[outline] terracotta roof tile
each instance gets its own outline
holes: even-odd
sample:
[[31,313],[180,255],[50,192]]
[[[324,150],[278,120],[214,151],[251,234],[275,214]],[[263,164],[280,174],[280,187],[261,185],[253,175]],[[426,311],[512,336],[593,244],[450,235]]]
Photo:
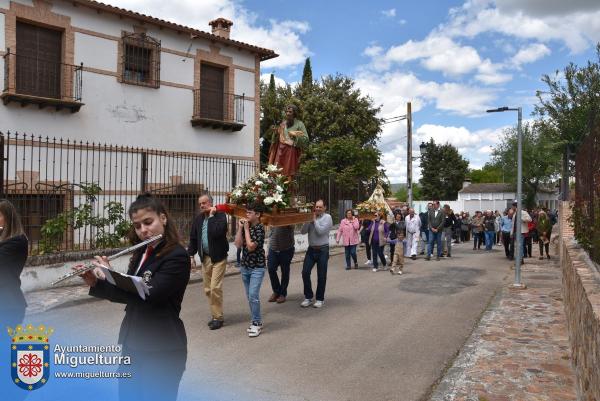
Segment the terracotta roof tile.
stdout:
[[180,31],[187,32],[206,39],[240,47],[260,55],[261,61],[263,61],[274,58],[279,56],[272,50],[249,44],[235,40],[226,38],[193,28],[130,10],[107,4],[93,0],[74,0],[73,3],[87,6],[94,9],[113,13],[144,21],[150,23]]

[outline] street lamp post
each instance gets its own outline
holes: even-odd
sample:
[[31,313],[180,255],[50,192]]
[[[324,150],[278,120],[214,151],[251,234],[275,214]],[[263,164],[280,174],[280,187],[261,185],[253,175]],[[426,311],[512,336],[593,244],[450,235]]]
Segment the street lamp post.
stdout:
[[515,256],[515,281],[510,287],[514,289],[525,289],[526,285],[522,282],[521,278],[522,244],[522,235],[521,231],[522,217],[522,139],[522,107],[515,108],[501,107],[500,108],[487,110],[488,113],[495,112],[514,111],[518,111],[518,121],[517,132],[518,138],[517,171],[517,208],[515,216]]

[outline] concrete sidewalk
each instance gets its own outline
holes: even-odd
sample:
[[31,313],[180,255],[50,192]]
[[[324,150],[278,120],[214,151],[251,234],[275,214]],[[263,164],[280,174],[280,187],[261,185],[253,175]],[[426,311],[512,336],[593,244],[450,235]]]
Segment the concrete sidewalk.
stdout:
[[[553,401],[576,400],[575,375],[571,367],[567,328],[561,292],[562,273],[555,246],[551,260],[538,260],[537,243],[535,245],[533,258],[526,259],[522,271],[523,281],[529,288],[519,291],[504,288],[492,302],[458,356],[439,383],[430,400],[437,401],[514,401],[542,400]],[[507,260],[507,268],[511,267]]]

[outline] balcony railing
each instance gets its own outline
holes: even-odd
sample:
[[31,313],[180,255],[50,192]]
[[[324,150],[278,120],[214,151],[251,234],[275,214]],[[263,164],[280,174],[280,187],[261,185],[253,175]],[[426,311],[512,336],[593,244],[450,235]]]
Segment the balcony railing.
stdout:
[[193,90],[194,100],[194,108],[191,122],[193,126],[220,128],[224,130],[239,131],[244,127],[244,106],[245,96],[217,91],[202,88]]
[[54,107],[58,109],[66,108],[76,113],[82,105],[82,75],[83,65],[74,65],[48,60],[41,58],[14,54],[9,51],[4,57],[4,87],[1,96],[5,105],[11,102],[17,102],[23,105],[30,104],[36,104],[42,107]]

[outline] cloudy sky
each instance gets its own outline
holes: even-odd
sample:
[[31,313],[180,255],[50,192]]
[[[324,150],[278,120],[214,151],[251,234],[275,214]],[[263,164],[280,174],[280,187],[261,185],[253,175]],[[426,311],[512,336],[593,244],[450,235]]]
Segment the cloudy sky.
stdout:
[[[500,106],[523,107],[525,119],[529,117],[535,103],[535,91],[545,89],[539,78],[544,74],[552,74],[572,62],[582,65],[595,57],[595,44],[600,41],[600,0],[480,0],[362,1],[206,0],[201,1],[185,0],[111,0],[110,3],[205,30],[209,20],[221,15],[234,21],[232,38],[276,50],[280,57],[262,64],[263,74],[275,73],[280,82],[296,82],[300,80],[305,57],[311,57],[314,77],[337,73],[352,75],[360,88],[382,106],[382,118],[405,114],[406,102],[411,101],[413,110],[414,156],[420,142],[432,138],[438,143],[451,142],[469,160],[472,168],[481,167],[489,158],[490,151],[503,129],[516,123],[516,113],[485,114],[486,109]],[[406,126],[404,122],[385,124],[380,144],[384,166],[392,182],[404,182],[406,178]]]

